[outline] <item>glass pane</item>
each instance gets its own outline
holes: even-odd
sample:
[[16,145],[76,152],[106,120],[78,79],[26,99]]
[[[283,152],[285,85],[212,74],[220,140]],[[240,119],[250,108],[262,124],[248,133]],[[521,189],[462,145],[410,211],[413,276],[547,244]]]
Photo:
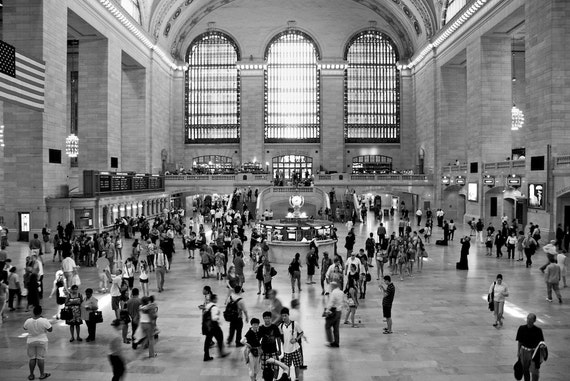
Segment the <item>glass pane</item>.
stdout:
[[187,143],[202,143],[213,140],[239,142],[240,111],[239,106],[239,75],[236,64],[239,58],[236,44],[223,34],[218,32],[209,32],[197,38],[188,49],[187,62],[189,66],[186,76],[187,83],[186,88],[187,118],[186,122],[187,130]]
[[314,44],[306,35],[297,31],[288,31],[276,37],[270,45],[266,54],[267,68],[265,75],[265,141],[276,141],[289,139],[310,141],[319,139],[319,126],[320,122],[319,109],[319,88],[318,53]]
[[367,141],[399,142],[400,117],[399,112],[399,73],[396,68],[398,57],[397,52],[390,39],[382,33],[375,31],[366,31],[355,36],[349,45],[346,54],[348,65],[345,82],[345,140],[350,141]]

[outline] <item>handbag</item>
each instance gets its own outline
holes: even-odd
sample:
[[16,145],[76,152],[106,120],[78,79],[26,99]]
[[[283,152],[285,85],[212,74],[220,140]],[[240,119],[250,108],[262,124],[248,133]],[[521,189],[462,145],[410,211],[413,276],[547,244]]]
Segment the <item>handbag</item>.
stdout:
[[103,321],[102,311],[93,311],[89,313],[89,321],[91,322],[98,323],[102,323]]
[[522,363],[520,359],[520,357],[513,366],[514,376],[516,380],[520,380],[523,378],[523,374],[524,372]]
[[271,267],[270,273],[271,277],[273,277],[277,275],[277,272],[274,267]]
[[371,275],[370,273],[366,273],[366,282],[370,282],[372,279]]
[[488,295],[488,299],[487,297],[488,303],[488,307],[491,312],[495,311],[494,310],[494,290],[496,282],[495,283],[494,281],[492,290]]
[[73,319],[73,313],[72,309],[68,307],[65,307],[61,310],[60,315],[60,319],[63,320],[69,320]]

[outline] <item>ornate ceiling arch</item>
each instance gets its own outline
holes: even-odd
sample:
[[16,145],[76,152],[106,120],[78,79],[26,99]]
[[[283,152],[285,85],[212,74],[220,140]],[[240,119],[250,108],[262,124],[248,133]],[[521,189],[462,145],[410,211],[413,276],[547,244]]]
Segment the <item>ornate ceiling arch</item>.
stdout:
[[[429,39],[436,33],[438,27],[438,19],[436,15],[441,5],[441,0],[350,0],[368,8],[388,23],[394,30],[398,37],[402,42],[402,55],[410,57],[418,46]],[[189,31],[195,26],[207,15],[218,8],[231,3],[236,0],[147,0],[147,9],[151,9],[152,14],[149,18],[148,28],[156,43],[162,42],[163,46],[170,51],[174,57],[181,58],[180,50]]]

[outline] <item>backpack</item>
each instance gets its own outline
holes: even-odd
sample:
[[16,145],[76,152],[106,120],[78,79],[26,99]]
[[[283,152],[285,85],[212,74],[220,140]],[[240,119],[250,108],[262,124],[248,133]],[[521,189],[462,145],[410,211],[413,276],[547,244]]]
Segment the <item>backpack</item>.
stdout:
[[211,314],[211,310],[212,306],[210,308],[204,311],[202,321],[202,327],[201,327],[203,336],[204,335],[208,335],[213,327],[212,315]]
[[230,302],[227,304],[223,314],[224,319],[229,322],[235,321],[239,319],[239,308],[238,303],[241,299],[242,298],[238,298],[238,299],[234,301],[234,300],[230,298]]

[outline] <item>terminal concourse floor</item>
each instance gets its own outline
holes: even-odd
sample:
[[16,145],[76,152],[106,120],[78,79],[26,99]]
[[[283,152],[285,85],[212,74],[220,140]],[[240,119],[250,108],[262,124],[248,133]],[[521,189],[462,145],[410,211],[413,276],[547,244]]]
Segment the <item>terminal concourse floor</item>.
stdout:
[[[564,304],[549,303],[545,300],[546,288],[538,267],[547,260],[541,250],[530,270],[521,262],[485,256],[484,245],[472,241],[468,271],[456,271],[455,264],[459,259],[460,233],[468,233],[467,227],[460,227],[449,247],[437,247],[432,243],[443,235],[440,228],[435,228],[431,244],[426,245],[429,257],[424,263],[424,271],[402,281],[393,276],[396,292],[393,310],[393,334],[384,336],[380,293],[374,267],[366,296],[357,311],[357,319],[362,322],[358,329],[341,323],[340,348],[325,347],[324,319],[320,316],[328,297],[321,295],[320,284],[306,285],[306,267],[302,268],[301,316],[300,322],[309,341],[304,346],[307,381],[396,381],[435,380],[448,381],[512,380],[517,346],[515,337],[518,326],[525,323],[526,314],[535,312],[549,349],[549,358],[541,367],[541,380],[568,380],[570,372],[570,289],[562,289]],[[221,359],[212,348],[213,361],[203,362],[201,326],[201,313],[197,306],[202,303],[201,288],[208,283],[220,296],[222,305],[227,292],[224,281],[201,279],[201,267],[198,260],[188,260],[178,238],[172,271],[166,275],[165,293],[156,293],[155,275],[151,273],[150,286],[159,306],[160,338],[156,345],[158,357],[148,360],[146,350],[133,351],[129,345],[124,345],[124,352],[129,360],[126,380],[146,381],[175,380],[250,380],[239,349],[229,346],[230,356]],[[111,380],[111,370],[107,357],[110,339],[120,334],[109,325],[113,316],[110,307],[110,295],[96,294],[106,322],[97,326],[97,340],[91,343],[69,342],[69,328],[55,319],[55,299],[48,299],[58,262],[53,263],[50,255],[46,255],[44,314],[54,324],[54,331],[49,334],[49,348],[46,360],[46,372],[51,373],[50,380]],[[22,310],[8,313],[9,317],[0,327],[0,381],[25,380],[28,375],[25,335],[21,325],[29,315]],[[497,273],[502,273],[510,291],[505,308],[504,328],[493,328],[493,316],[487,309],[486,295]],[[260,318],[268,303],[257,294],[257,283],[251,271],[251,265],[247,267],[244,299],[251,315]],[[292,297],[286,265],[276,265],[278,273],[273,282],[284,305],[289,307]],[[357,242],[355,248],[362,248],[369,232],[376,232],[378,223],[370,216],[367,224],[356,224]],[[27,253],[27,245],[15,242],[8,247],[8,254],[20,269]],[[82,280],[81,293],[87,287],[97,288],[96,270],[91,267],[79,269]],[[344,253],[345,225],[337,224],[339,236],[339,252]],[[389,233],[397,229],[397,218],[385,221]],[[222,328],[226,338],[229,325],[224,321]],[[81,335],[86,338],[86,325],[81,326]],[[130,250],[130,241],[126,241],[125,250]]]

